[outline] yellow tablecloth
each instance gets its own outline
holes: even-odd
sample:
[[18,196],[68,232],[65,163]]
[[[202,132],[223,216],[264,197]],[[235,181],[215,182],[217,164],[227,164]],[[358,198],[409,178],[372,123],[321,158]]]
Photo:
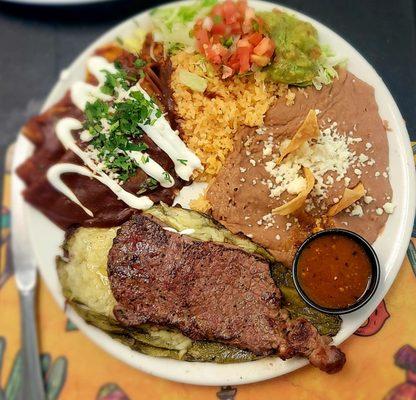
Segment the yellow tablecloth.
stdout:
[[[387,296],[363,327],[340,347],[347,355],[346,367],[338,374],[330,376],[308,366],[288,375],[264,382],[231,388],[200,387],[170,382],[138,371],[113,358],[94,344],[72,325],[53,299],[44,284],[40,281],[38,301],[38,319],[40,331],[40,344],[49,400],[77,400],[101,399],[112,400],[160,400],[203,400],[207,399],[268,400],[273,399],[318,400],[335,399],[339,400],[406,399],[416,399],[416,253],[414,241],[409,244],[408,256],[404,261],[397,278]],[[4,180],[4,195],[1,218],[0,289],[0,400],[14,400],[21,381],[19,370],[21,366],[19,351],[20,336],[19,327],[19,305],[15,282],[12,276],[9,253],[10,240],[10,196],[10,176],[7,168]]]

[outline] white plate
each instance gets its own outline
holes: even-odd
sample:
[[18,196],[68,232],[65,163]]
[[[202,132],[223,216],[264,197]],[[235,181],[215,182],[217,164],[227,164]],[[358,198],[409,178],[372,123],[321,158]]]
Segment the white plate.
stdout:
[[[391,180],[394,195],[393,200],[397,205],[395,212],[390,217],[382,234],[375,243],[375,248],[379,256],[382,267],[380,286],[371,301],[362,309],[343,318],[342,328],[335,338],[335,343],[339,344],[348,338],[368,317],[383,298],[390,287],[400,267],[410,239],[415,207],[415,184],[414,167],[409,138],[403,119],[390,93],[379,76],[366,60],[348,43],[332,31],[315,20],[289,9],[279,7],[315,24],[322,42],[331,45],[338,55],[348,58],[349,70],[365,81],[374,86],[381,117],[389,122],[391,131],[387,133],[389,142]],[[293,359],[286,362],[274,357],[245,363],[223,365],[212,363],[186,362],[147,356],[133,351],[114,340],[101,331],[85,323],[74,311],[70,309],[66,312],[71,319],[92,341],[117,358],[138,369],[171,380],[193,384],[210,385],[242,384],[260,381],[288,373],[306,364],[305,360]],[[39,267],[41,275],[59,305],[63,307],[64,301],[55,269],[55,259],[65,234],[36,210],[27,205],[26,209],[27,225],[32,245]],[[70,67],[68,78],[57,83],[45,103],[43,109],[47,108],[60,99],[73,81],[84,77],[86,60],[95,49],[126,33],[135,27],[134,21],[145,28],[150,24],[148,12],[144,12],[119,25],[101,37],[79,56]],[[19,163],[32,153],[32,145],[20,134],[16,148],[16,163]],[[250,5],[257,9],[268,10],[275,8],[276,4],[260,1],[250,1]]]

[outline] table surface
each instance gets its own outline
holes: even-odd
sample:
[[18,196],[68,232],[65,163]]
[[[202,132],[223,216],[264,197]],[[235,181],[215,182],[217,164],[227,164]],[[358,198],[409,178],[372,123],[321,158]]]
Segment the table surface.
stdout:
[[[115,24],[151,6],[162,3],[161,1],[138,0],[134,1],[120,0],[91,5],[56,7],[28,6],[0,1],[0,46],[2,53],[0,60],[0,119],[1,123],[0,146],[0,156],[2,160],[7,145],[12,142],[20,126],[31,116],[38,112],[46,96],[56,81],[61,70],[68,66],[77,55],[90,43]],[[281,3],[311,16],[322,22],[345,38],[365,56],[381,75],[397,101],[412,136],[416,133],[416,74],[415,5],[412,0],[350,0],[346,1],[320,0],[282,0]]]

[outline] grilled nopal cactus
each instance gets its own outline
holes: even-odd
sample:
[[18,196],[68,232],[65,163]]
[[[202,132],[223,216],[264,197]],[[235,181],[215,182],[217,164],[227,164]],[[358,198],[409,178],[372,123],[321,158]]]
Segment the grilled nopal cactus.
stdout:
[[[124,327],[114,318],[113,309],[116,303],[112,293],[107,275],[107,256],[118,228],[78,228],[68,236],[63,246],[66,255],[57,259],[58,276],[68,303],[89,323],[103,330],[116,339],[136,350],[145,354],[192,361],[207,361],[220,363],[250,361],[257,358],[254,354],[225,344],[202,341],[193,341],[175,330],[157,327],[146,324],[134,329]],[[161,204],[153,207],[145,212],[154,216],[167,226],[178,231],[188,230],[188,235],[198,240],[233,244],[242,248],[248,252],[260,255],[269,260],[271,267],[271,275],[283,293],[285,300],[285,306],[294,317],[302,316],[311,321],[321,334],[334,335],[338,332],[341,322],[340,318],[323,314],[312,309],[303,302],[293,287],[290,272],[284,267],[275,261],[267,251],[244,236],[233,234],[220,224],[206,215],[193,211]]]

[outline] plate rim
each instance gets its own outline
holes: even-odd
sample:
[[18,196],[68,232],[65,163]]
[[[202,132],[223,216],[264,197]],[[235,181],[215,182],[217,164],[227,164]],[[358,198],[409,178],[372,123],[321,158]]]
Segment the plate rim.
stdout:
[[[120,360],[136,368],[153,375],[178,382],[211,386],[245,384],[261,381],[286,374],[308,363],[304,360],[294,359],[285,362],[274,357],[238,364],[222,364],[180,361],[149,356],[134,352],[134,356],[127,354],[134,351],[121,351],[127,348],[93,326],[89,325],[70,308],[65,311],[68,316],[91,340],[105,351]],[[363,65],[372,72],[378,88],[383,92],[383,97],[387,96],[389,112],[394,119],[402,138],[400,142],[403,152],[402,160],[407,167],[401,170],[404,174],[405,181],[409,184],[405,188],[407,195],[405,213],[402,219],[405,223],[398,232],[400,243],[396,249],[395,262],[390,273],[382,277],[384,279],[372,300],[360,311],[347,316],[350,325],[349,332],[341,339],[336,338],[335,343],[339,344],[351,336],[356,329],[366,320],[390,288],[399,270],[405,256],[412,229],[415,210],[415,173],[412,154],[410,146],[406,146],[410,141],[406,126],[396,103],[389,90],[370,63],[347,41],[331,29],[317,20],[293,9],[271,2],[256,0],[248,1],[253,7],[270,9],[278,7],[314,24],[320,32],[325,32],[344,45],[354,56]],[[146,18],[151,9],[147,9],[123,21],[107,31],[95,40],[83,51],[77,56],[68,68],[71,72],[84,64],[83,60],[98,47],[104,45],[116,37],[118,32],[127,31],[129,26],[138,18]],[[19,133],[16,149],[26,150],[21,152],[15,151],[13,174],[13,191],[23,187],[21,182],[14,173],[15,167],[28,155],[28,141]],[[62,309],[64,300],[60,288],[51,287],[47,278],[45,268],[39,267],[40,273],[50,292]],[[63,93],[62,80],[58,79],[48,95],[42,107],[42,112],[55,101],[54,98]],[[34,214],[40,213],[25,202],[25,219],[28,225]],[[248,370],[258,371],[251,375],[244,376],[234,372],[230,374],[231,369],[237,369],[249,365]],[[38,260],[40,259],[34,237],[29,230],[32,250]],[[190,3],[189,0],[165,4],[161,7]],[[188,371],[184,364],[191,365],[190,370],[199,369],[203,371],[196,374],[192,371]],[[280,366],[284,371],[280,373],[274,373],[272,368]],[[258,373],[260,366],[265,367],[267,363],[269,367]],[[225,373],[229,373],[229,377],[223,377]],[[353,315],[358,317],[353,321]],[[387,285],[385,280],[390,281]],[[159,371],[162,366],[163,372]],[[379,300],[375,301],[376,296]]]

